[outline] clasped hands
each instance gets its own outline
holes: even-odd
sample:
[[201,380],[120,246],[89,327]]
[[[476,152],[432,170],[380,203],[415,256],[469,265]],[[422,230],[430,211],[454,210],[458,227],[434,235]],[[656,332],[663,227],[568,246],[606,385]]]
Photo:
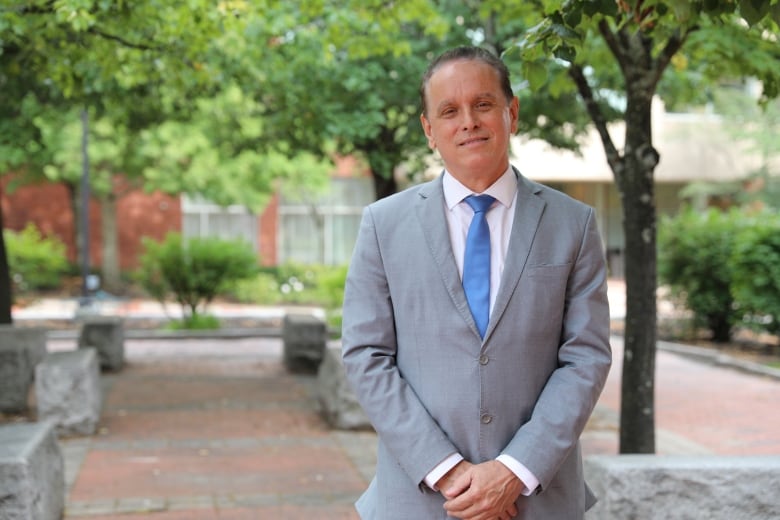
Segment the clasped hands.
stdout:
[[476,465],[464,460],[455,466],[437,482],[437,488],[447,500],[443,506],[449,515],[464,520],[510,520],[517,515],[516,501],[524,487],[523,482],[501,462],[492,460]]

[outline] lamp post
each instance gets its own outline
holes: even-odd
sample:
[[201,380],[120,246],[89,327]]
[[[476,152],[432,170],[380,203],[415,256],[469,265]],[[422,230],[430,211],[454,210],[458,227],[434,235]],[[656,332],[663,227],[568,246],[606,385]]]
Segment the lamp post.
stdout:
[[88,138],[89,124],[87,108],[81,110],[82,132],[82,155],[81,196],[82,258],[81,272],[82,276],[80,307],[88,307],[90,304],[90,284],[89,280],[90,260],[90,230],[89,207],[90,192],[89,173]]

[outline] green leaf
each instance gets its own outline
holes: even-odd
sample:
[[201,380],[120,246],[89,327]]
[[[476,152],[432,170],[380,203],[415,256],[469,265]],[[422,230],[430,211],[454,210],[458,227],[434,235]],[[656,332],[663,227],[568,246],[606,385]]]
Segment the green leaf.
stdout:
[[769,12],[770,8],[770,4],[769,0],[739,0],[740,13],[749,25],[753,26],[759,23]]
[[779,26],[780,26],[780,2],[777,2],[770,7],[770,15],[774,22]]
[[540,62],[532,62],[524,62],[523,67],[523,75],[528,80],[531,90],[536,91],[540,90],[547,80],[547,70],[544,64]]

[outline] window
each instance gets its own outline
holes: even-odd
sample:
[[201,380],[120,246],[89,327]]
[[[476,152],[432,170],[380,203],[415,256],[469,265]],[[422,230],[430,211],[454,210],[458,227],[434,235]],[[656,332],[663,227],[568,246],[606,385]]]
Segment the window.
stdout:
[[350,260],[358,230],[363,208],[375,199],[372,180],[366,177],[356,178],[331,178],[328,190],[324,193],[312,197],[309,201],[282,197],[279,211],[280,221],[278,257],[280,263],[291,261],[303,263],[319,263],[333,265],[347,264]]
[[182,195],[182,235],[186,238],[192,238],[215,237],[228,240],[243,240],[252,246],[254,250],[258,251],[258,218],[245,207],[238,205],[223,207],[202,198]]

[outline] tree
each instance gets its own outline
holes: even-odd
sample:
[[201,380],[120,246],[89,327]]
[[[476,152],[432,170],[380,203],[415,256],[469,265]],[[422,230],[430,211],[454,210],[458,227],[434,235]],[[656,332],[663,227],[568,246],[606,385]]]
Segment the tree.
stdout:
[[[270,67],[276,72],[263,82],[264,90],[259,95],[266,107],[269,124],[280,131],[279,137],[298,149],[307,149],[316,154],[354,154],[363,157],[373,176],[376,198],[381,198],[397,191],[396,179],[401,167],[411,176],[426,170],[429,151],[420,128],[419,82],[429,60],[447,48],[457,45],[481,43],[501,53],[511,36],[528,26],[528,20],[533,10],[524,4],[501,10],[500,15],[483,7],[483,2],[446,0],[435,2],[407,0],[389,6],[377,1],[344,6],[341,2],[303,9],[303,16],[294,16],[284,37],[275,41],[276,52],[266,57],[280,62]],[[577,136],[586,130],[586,119],[582,113],[568,108],[576,106],[573,95],[564,95],[564,104],[557,100],[557,114],[549,107],[551,97],[527,95],[520,90],[525,118],[521,121],[522,131],[530,136],[544,138],[557,147],[575,148]],[[379,30],[394,35],[389,43],[385,34],[375,34]],[[536,116],[544,113],[555,115],[544,120]]]
[[297,150],[306,150],[315,155],[327,157],[336,154],[361,156],[368,165],[373,177],[377,199],[396,191],[394,174],[397,166],[424,147],[418,119],[419,111],[416,101],[417,83],[425,65],[425,45],[440,37],[445,28],[443,20],[426,1],[404,0],[386,10],[382,2],[331,2],[290,4],[292,14],[287,25],[273,42],[273,52],[267,55],[268,67],[275,72],[264,77],[261,89],[256,89],[256,99],[264,105],[269,126],[277,133],[277,138]]
[[[50,157],[41,143],[41,127],[35,123],[36,115],[56,108],[65,113],[90,107],[97,116],[123,108],[129,121],[141,114],[156,115],[155,96],[149,96],[139,105],[136,94],[153,91],[163,84],[172,89],[193,89],[209,79],[195,59],[210,40],[231,24],[236,16],[222,5],[214,6],[205,0],[196,11],[202,16],[193,16],[191,9],[198,7],[193,2],[180,6],[151,0],[131,6],[125,3],[67,0],[59,1],[41,0],[0,7],[0,81],[5,95],[0,100],[2,132],[0,139],[0,172],[15,171],[20,183],[39,176],[43,165],[50,163]],[[0,282],[0,320],[10,322],[10,285]],[[0,274],[5,278],[7,270],[4,247],[0,247]]]
[[[124,186],[201,194],[225,204],[241,203],[257,210],[275,188],[275,179],[321,176],[328,162],[297,152],[268,132],[263,120],[264,107],[246,97],[233,81],[224,81],[247,61],[247,56],[236,52],[233,43],[241,42],[240,50],[261,49],[251,55],[261,64],[274,32],[272,10],[277,2],[261,6],[238,2],[191,2],[181,6],[153,0],[134,4],[132,9],[122,3],[66,1],[58,2],[44,1],[0,9],[1,52],[0,57],[0,83],[9,86],[9,97],[0,101],[0,113],[9,116],[1,122],[10,129],[0,140],[1,172],[16,168],[19,183],[45,177],[62,181],[74,189],[80,174],[78,151],[78,113],[87,109],[93,122],[90,129],[91,191],[101,200],[104,246],[104,277],[110,282],[119,278],[114,207],[121,194],[116,179],[118,173],[127,181]],[[259,84],[271,71],[254,67],[245,85]]]
[[[545,15],[542,21],[516,42],[522,61],[524,74],[532,88],[555,81],[564,73],[571,80],[599,134],[622,201],[624,220],[627,305],[620,428],[620,452],[652,453],[655,449],[654,420],[654,380],[656,341],[656,217],[654,191],[654,170],[661,158],[652,141],[651,104],[670,65],[683,71],[689,64],[706,80],[751,76],[762,80],[764,101],[777,96],[780,86],[780,49],[777,44],[780,4],[775,0],[745,0],[725,2],[686,0],[671,1],[655,0],[601,0],[560,2],[545,0],[540,3]],[[625,128],[625,143],[622,151],[615,145],[599,102],[606,97],[621,103]],[[550,77],[550,56],[554,56],[556,69]]]

